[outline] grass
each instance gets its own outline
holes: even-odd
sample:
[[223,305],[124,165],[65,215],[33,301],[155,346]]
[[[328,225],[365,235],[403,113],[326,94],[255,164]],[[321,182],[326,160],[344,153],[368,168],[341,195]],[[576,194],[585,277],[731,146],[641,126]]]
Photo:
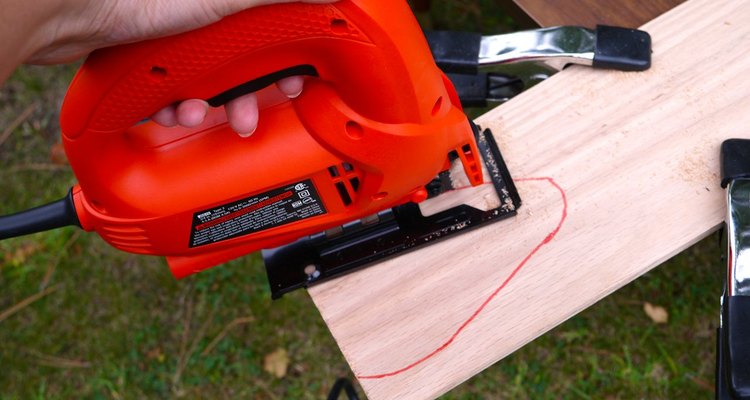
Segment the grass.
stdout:
[[[132,256],[113,250],[97,237],[65,229],[0,242],[0,399],[135,398],[197,398],[322,399],[337,377],[350,375],[349,369],[309,297],[301,291],[271,303],[260,260],[255,254],[179,282],[173,280],[161,258]],[[512,398],[551,399],[707,398],[712,396],[715,329],[723,268],[715,240],[709,238],[605,299],[447,394],[444,399]],[[57,111],[74,67],[23,67],[0,91],[0,215],[63,197],[75,179],[59,158]],[[462,29],[478,27],[486,31],[511,23],[497,11],[494,1],[436,2],[428,23],[437,28]],[[283,378],[264,370],[264,359],[281,348],[289,354],[289,370]],[[643,311],[644,301],[664,307],[669,313],[668,324],[654,324]]]

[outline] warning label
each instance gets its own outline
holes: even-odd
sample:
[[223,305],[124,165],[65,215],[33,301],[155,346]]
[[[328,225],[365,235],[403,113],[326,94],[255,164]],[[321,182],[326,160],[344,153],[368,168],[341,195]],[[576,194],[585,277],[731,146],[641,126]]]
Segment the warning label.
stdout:
[[211,209],[194,213],[191,232],[190,247],[197,247],[230,239],[287,224],[327,213],[325,207],[310,180],[301,182]]

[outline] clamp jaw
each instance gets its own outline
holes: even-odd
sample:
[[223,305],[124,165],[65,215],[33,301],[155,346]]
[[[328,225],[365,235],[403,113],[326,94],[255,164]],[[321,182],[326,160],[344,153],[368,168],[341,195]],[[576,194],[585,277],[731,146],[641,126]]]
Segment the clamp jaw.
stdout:
[[727,189],[727,213],[725,230],[727,271],[725,291],[721,299],[721,307],[720,326],[718,330],[717,351],[716,398],[723,400],[750,399],[750,258],[750,182],[750,140],[732,139],[722,143],[722,186]]

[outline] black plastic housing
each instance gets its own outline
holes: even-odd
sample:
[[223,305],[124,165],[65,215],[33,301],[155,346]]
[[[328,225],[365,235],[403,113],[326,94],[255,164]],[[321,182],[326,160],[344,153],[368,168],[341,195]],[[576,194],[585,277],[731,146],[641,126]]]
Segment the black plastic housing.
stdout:
[[425,35],[432,53],[437,65],[446,73],[475,74],[479,73],[479,57],[482,35],[478,33],[445,31],[426,31]]
[[750,178],[750,140],[746,139],[730,139],[723,142],[721,149],[722,180],[721,185],[725,189],[733,179],[745,179]]
[[651,65],[651,38],[648,33],[640,30],[602,25],[598,25],[596,29],[596,41],[593,67],[605,69],[613,69],[625,71],[643,71],[649,69]]
[[475,75],[466,74],[448,73],[447,75],[454,85],[463,107],[486,107],[488,104],[488,99],[509,99],[514,97],[521,93],[525,88],[524,82],[519,78],[509,75],[497,73],[479,73]]
[[717,398],[721,399],[744,400],[750,399],[750,297],[744,296],[731,296],[724,299],[723,327],[719,331],[719,339],[717,369]]

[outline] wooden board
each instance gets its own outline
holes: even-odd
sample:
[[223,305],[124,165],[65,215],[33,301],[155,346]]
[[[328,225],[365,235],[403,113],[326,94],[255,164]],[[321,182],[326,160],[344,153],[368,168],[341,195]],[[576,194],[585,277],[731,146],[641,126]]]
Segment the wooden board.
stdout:
[[534,20],[542,26],[571,25],[580,25],[592,27],[598,24],[605,24],[630,27],[637,27],[668,11],[686,0],[653,0],[649,1],[635,0],[624,0],[615,2],[608,0],[512,0]]
[[426,399],[438,396],[699,240],[722,223],[724,210],[723,192],[718,185],[719,145],[729,137],[750,137],[750,18],[750,3],[730,0],[691,0],[644,27],[654,37],[654,67],[646,73],[607,72],[572,67],[479,119],[480,124],[492,128],[515,177],[525,204],[517,217],[403,256],[309,290],[312,297],[370,399]]

